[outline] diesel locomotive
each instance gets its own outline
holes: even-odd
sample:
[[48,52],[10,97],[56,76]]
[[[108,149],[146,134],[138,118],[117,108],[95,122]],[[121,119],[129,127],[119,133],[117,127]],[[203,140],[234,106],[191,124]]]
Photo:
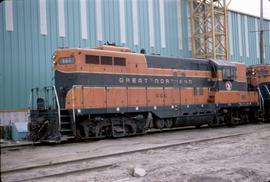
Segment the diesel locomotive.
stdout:
[[234,125],[253,121],[257,118],[265,118],[269,117],[270,83],[270,65],[247,67],[243,64],[238,62],[232,62],[220,60],[166,57],[157,55],[149,55],[132,52],[129,48],[107,45],[103,45],[96,48],[66,48],[56,50],[53,57],[55,86],[31,89],[30,102],[30,116],[29,129],[32,140],[37,141],[59,142],[64,140],[78,138],[93,138],[120,137],[145,133],[154,128],[161,129],[185,126],[194,126],[199,127],[203,124],[207,124],[212,127],[223,125]]

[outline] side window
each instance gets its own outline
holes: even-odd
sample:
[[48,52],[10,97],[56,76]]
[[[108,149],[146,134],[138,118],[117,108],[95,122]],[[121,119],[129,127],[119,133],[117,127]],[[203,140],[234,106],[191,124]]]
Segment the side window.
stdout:
[[90,55],[86,55],[85,58],[85,63],[88,64],[99,64],[99,56]]
[[234,69],[232,69],[233,79],[236,79],[236,70]]
[[235,68],[223,68],[222,73],[223,71],[223,80],[235,80],[236,75],[236,71]]
[[226,71],[226,77],[229,78],[231,77],[231,69],[227,68]]
[[112,65],[112,57],[106,56],[101,56],[101,64],[106,65]]
[[125,58],[115,57],[114,58],[114,65],[121,66],[126,66],[126,59]]

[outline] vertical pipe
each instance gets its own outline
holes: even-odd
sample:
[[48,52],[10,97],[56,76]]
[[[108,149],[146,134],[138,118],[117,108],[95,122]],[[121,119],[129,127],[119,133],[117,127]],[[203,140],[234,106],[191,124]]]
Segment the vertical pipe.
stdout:
[[259,29],[260,35],[260,63],[263,64],[264,64],[264,53],[263,38],[263,0],[261,0],[260,9],[260,31]]

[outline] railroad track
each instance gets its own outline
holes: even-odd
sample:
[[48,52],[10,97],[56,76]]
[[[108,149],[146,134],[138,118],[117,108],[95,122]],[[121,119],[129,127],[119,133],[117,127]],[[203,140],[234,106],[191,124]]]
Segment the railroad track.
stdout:
[[[79,140],[69,140],[71,141],[66,141],[59,143],[47,143],[35,142],[31,142],[23,144],[4,145],[1,145],[1,149],[12,151],[23,149],[31,147],[45,146],[52,145],[59,145],[71,143],[75,143],[82,142]],[[193,126],[188,126],[172,128],[156,129],[154,129],[148,130],[146,134],[137,134],[127,137],[141,136],[149,134],[155,134],[171,132],[175,131],[194,130],[211,129],[211,128],[206,125],[203,125],[199,128],[197,128]],[[87,142],[95,140],[99,140],[96,138],[88,138],[90,139],[85,139],[81,141],[83,142]],[[217,128],[219,129],[226,128],[229,128],[226,126],[221,126]],[[257,125],[261,123],[259,123],[251,123],[248,125]],[[104,139],[103,137],[102,139]]]
[[25,148],[32,146],[33,146],[35,145],[31,142],[27,143],[21,144],[19,144],[3,145],[5,144],[1,145],[1,149],[13,150],[17,150]]
[[[147,147],[133,150],[117,152],[118,153],[112,153],[104,155],[93,156],[64,161],[56,162],[50,162],[37,165],[25,166],[25,167],[1,170],[2,180],[7,181],[33,181],[47,178],[58,177],[80,173],[98,170],[104,169],[117,166],[116,163],[102,164],[97,160],[116,157],[152,150],[158,150],[173,147],[192,144],[196,144],[210,141],[223,139],[227,138],[238,137],[250,134],[254,132],[247,132],[243,133],[240,133],[207,138],[182,142],[156,146],[152,147]],[[29,174],[25,176],[23,174]]]
[[[31,142],[20,144],[2,145],[1,144],[1,149],[4,149],[9,151],[13,151],[27,148],[32,147],[44,146],[53,145],[59,145],[71,143],[76,143],[81,142],[78,140],[69,140],[71,141],[66,141],[59,143],[47,143],[35,142]],[[177,131],[190,130],[197,129],[199,129],[192,126],[188,126],[184,127],[170,128],[165,128],[161,130],[159,129],[152,129],[148,131],[147,130],[147,134],[163,133]],[[91,141],[96,138],[89,138],[89,139],[82,140],[87,142],[90,141]],[[210,128],[205,125],[206,126],[201,126],[200,129],[205,129]],[[137,134],[132,136],[127,136],[130,137],[137,136],[141,136],[145,134]],[[220,128],[222,128],[221,126]]]

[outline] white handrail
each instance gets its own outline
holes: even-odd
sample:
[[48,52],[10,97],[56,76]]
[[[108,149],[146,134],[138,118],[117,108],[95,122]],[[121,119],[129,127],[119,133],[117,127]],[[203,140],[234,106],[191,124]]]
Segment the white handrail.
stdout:
[[257,88],[260,96],[260,102],[261,100],[260,105],[260,110],[263,111],[263,116],[264,114],[264,100],[262,95],[261,92],[261,91],[259,87]]
[[[76,125],[76,121],[75,110],[75,105],[74,100],[75,102],[74,92],[74,88],[78,87],[82,87],[82,85],[73,85],[72,88],[72,104],[73,118],[74,125]],[[76,133],[76,130],[75,131]]]
[[28,106],[28,110],[30,110],[32,107],[32,97],[33,93],[31,89],[29,100]]
[[59,133],[61,130],[61,112],[60,114],[61,111],[58,97],[55,86],[54,84],[53,87],[56,99],[57,105],[58,114],[59,128]]
[[269,95],[270,95],[270,92],[267,86],[265,84],[264,86],[266,89]]
[[72,103],[73,117],[73,121],[75,125],[76,121],[75,112],[75,108],[74,99],[75,101],[74,94],[74,88],[77,87],[73,85],[72,90]]

